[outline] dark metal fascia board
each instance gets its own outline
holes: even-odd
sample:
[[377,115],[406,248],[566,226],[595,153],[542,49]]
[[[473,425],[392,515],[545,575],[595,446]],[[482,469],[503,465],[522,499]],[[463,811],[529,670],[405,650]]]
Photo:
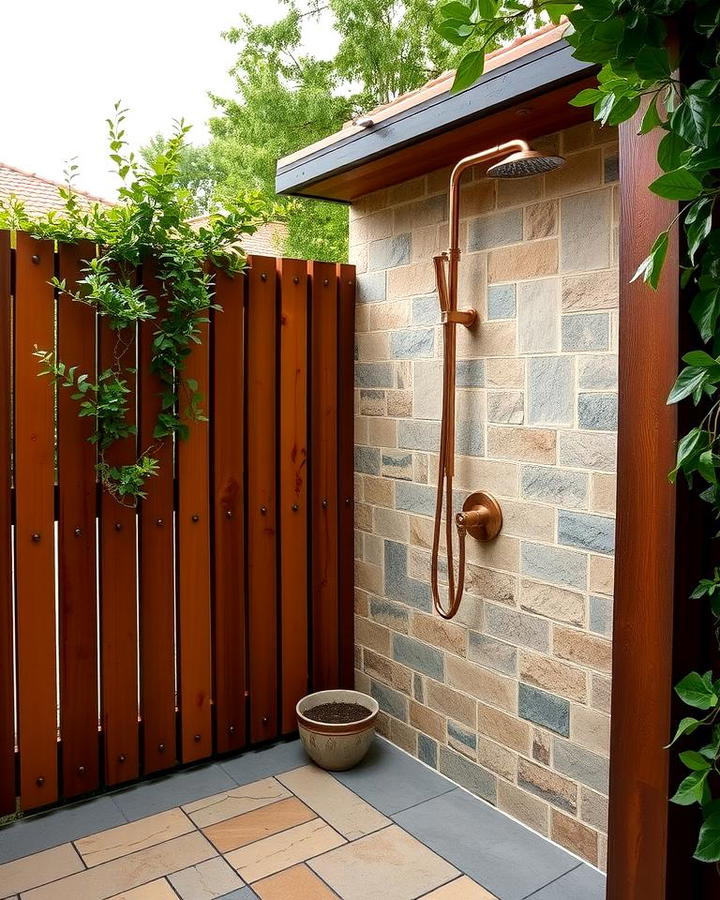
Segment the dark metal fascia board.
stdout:
[[449,128],[457,127],[533,95],[542,93],[553,87],[582,77],[596,70],[598,66],[572,58],[573,48],[563,39],[489,72],[476,85],[457,94],[444,93],[381,121],[376,127],[352,135],[278,169],[276,177],[276,189],[279,194],[290,194],[302,191],[316,182],[430,137]]

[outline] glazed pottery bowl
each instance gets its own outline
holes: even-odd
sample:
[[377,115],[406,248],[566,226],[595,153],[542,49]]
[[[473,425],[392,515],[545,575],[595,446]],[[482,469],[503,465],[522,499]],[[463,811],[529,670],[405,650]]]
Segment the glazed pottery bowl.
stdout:
[[[372,742],[375,731],[375,723],[379,709],[378,702],[371,697],[358,691],[337,689],[317,692],[307,695],[297,703],[296,710],[300,737],[306,752],[317,765],[330,771],[342,771],[357,765],[365,756]],[[305,711],[320,705],[330,703],[346,703],[359,704],[367,709],[367,717],[348,723],[327,723],[311,720],[304,715]]]

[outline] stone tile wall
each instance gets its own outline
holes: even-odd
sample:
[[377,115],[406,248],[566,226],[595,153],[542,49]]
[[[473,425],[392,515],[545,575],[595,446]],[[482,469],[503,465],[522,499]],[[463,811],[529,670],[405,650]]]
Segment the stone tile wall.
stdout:
[[500,499],[504,514],[503,534],[489,546],[468,539],[467,592],[457,619],[447,623],[432,612],[429,578],[439,432],[442,341],[431,257],[447,247],[447,170],[439,171],[359,199],[351,213],[352,260],[358,267],[356,398],[356,666],[358,687],[379,699],[382,731],[399,746],[595,865],[605,866],[606,838],[617,399],[617,148],[615,131],[586,124],[535,143],[567,156],[566,168],[539,178],[493,182],[472,171],[462,188],[460,305],[478,308],[482,326],[458,332],[456,502],[473,490],[485,489]]

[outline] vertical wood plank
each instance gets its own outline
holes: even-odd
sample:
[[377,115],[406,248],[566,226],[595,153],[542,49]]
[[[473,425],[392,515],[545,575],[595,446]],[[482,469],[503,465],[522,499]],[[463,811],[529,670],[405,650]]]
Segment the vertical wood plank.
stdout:
[[313,627],[313,690],[332,689],[339,683],[338,551],[338,474],[337,465],[338,443],[337,390],[338,304],[336,267],[332,264],[312,262],[309,266],[311,281],[311,392],[312,399],[311,426],[312,493],[311,524],[313,538],[311,583]]
[[339,616],[339,683],[341,687],[350,688],[354,686],[354,434],[354,355],[355,333],[355,266],[343,264],[338,266],[339,300],[338,347],[338,473],[339,495],[339,585],[338,594]]
[[255,256],[249,259],[247,325],[247,498],[249,647],[250,735],[252,742],[267,740],[278,734],[277,622],[276,447],[276,375],[277,353],[276,263],[274,258]]
[[[101,492],[100,535],[101,609],[101,648],[102,724],[104,740],[104,766],[106,783],[112,785],[135,779],[139,774],[138,681],[137,570],[137,512],[135,507],[114,498],[106,489]],[[101,317],[99,324],[99,367],[101,371],[111,367],[116,356],[120,357],[125,367],[136,368],[136,328],[119,333],[109,328],[106,318]],[[106,462],[111,465],[129,465],[137,458],[137,438],[133,435],[115,443],[105,453]],[[136,425],[136,377],[131,371],[124,374],[128,389],[128,422]]]
[[[180,745],[182,762],[186,763],[209,756],[212,752],[211,701],[212,691],[210,579],[209,442],[208,421],[188,421],[189,430],[188,438],[177,442],[178,494],[177,547],[178,589],[177,608],[179,705],[181,730]],[[187,382],[196,382],[198,390],[202,395],[202,408],[207,415],[209,387],[209,329],[205,322],[200,327],[200,343],[193,345],[190,355],[186,357],[183,375],[189,391],[193,389]]]
[[12,474],[11,419],[12,359],[11,338],[12,316],[11,253],[10,233],[0,230],[0,815],[15,813],[17,790],[15,773],[14,692],[13,631],[13,613],[11,499]]
[[[96,449],[88,440],[96,425],[92,417],[78,417],[79,403],[71,398],[75,390],[60,386],[57,391],[59,519],[58,523],[60,698],[60,730],[62,746],[63,797],[70,797],[96,790],[99,785],[99,734],[98,729],[96,543]],[[58,299],[57,327],[58,359],[68,367],[78,366],[77,375],[86,374],[92,383],[96,380],[95,336],[96,330],[95,309],[63,294]],[[94,245],[84,242],[77,245],[61,244],[59,248],[59,276],[74,291],[80,278],[83,261],[95,256]]]
[[[176,762],[174,599],[173,520],[174,498],[173,443],[169,438],[159,442],[153,434],[161,404],[162,383],[150,370],[152,347],[155,325],[145,321],[140,328],[139,377],[140,410],[139,415],[139,449],[142,454],[150,448],[159,462],[158,475],[147,480],[147,495],[140,505],[139,603],[141,704],[143,727],[144,773],[170,768]],[[143,266],[143,284],[152,295],[160,299],[161,310],[164,306],[162,287],[153,274],[152,263]]]
[[280,297],[280,387],[279,410],[280,507],[281,673],[282,732],[287,733],[296,729],[295,705],[308,690],[308,596],[307,421],[308,275],[305,261],[283,259],[279,261]]
[[33,356],[34,347],[50,350],[54,347],[54,289],[47,284],[54,274],[53,242],[39,241],[19,232],[17,239],[16,266],[15,443],[18,702],[21,803],[24,810],[54,802],[58,798],[54,551],[54,387],[50,377],[38,377],[38,362]]
[[239,276],[232,278],[216,269],[216,302],[223,310],[213,312],[212,345],[213,405],[211,420],[213,465],[214,529],[212,555],[214,607],[214,656],[216,748],[221,753],[243,748],[246,740],[246,697],[247,675],[245,570],[244,487],[244,399],[245,389],[244,366],[245,311],[244,307],[245,279]]
[[[632,275],[657,235],[672,219],[676,206],[648,192],[647,185],[660,173],[656,161],[657,144],[663,133],[657,130],[638,138],[642,110],[620,126],[620,170],[621,214],[618,470],[618,496],[613,637],[613,671],[608,864],[608,898],[667,897],[669,756],[664,746],[669,742],[672,674],[676,491],[666,478],[674,463],[678,409],[665,403],[676,375],[678,355],[678,229],[673,226],[664,271],[656,293],[641,281],[631,281]],[[638,603],[638,574],[642,573],[642,603]]]

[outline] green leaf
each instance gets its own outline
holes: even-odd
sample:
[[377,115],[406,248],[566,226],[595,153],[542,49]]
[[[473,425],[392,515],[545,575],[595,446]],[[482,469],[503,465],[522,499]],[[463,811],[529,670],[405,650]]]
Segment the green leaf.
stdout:
[[698,842],[694,854],[694,858],[702,862],[713,863],[720,861],[720,812],[713,812],[705,818],[701,826],[698,837]]
[[654,47],[646,46],[638,52],[635,62],[635,67],[640,77],[646,80],[655,82],[667,79],[670,75],[670,66],[667,51],[663,49]]
[[683,678],[675,687],[675,692],[682,701],[688,705],[699,709],[706,710],[716,706],[718,702],[718,698],[707,678],[693,671]]
[[570,105],[577,107],[581,107],[593,105],[604,97],[604,93],[598,89],[592,88],[586,88],[588,89],[581,90],[574,98],[569,101]]
[[441,6],[439,12],[444,19],[452,19],[461,21],[470,22],[471,8],[458,0],[454,0]]
[[497,14],[498,5],[497,0],[475,0],[475,5],[479,15],[482,19],[489,20],[494,19]]
[[670,130],[661,141],[658,147],[657,159],[659,164],[664,171],[668,172],[678,168],[682,165],[683,159],[683,154],[689,149],[689,144],[680,135]]
[[673,738],[666,748],[672,746],[681,736],[691,734],[698,728],[701,723],[698,719],[691,717],[685,717],[680,722]]
[[682,763],[689,769],[693,771],[705,771],[711,768],[711,762],[700,753],[692,750],[680,752],[679,757]]
[[658,237],[654,243],[648,256],[640,265],[630,281],[633,282],[640,277],[654,289],[657,289],[660,277],[667,253],[669,237],[668,232],[663,232]]
[[689,143],[703,147],[709,147],[710,134],[716,118],[716,113],[710,100],[692,93],[688,93],[682,103],[680,103],[671,116],[671,126],[677,133]]
[[662,124],[660,116],[657,109],[657,94],[649,104],[643,117],[638,134],[646,134]]
[[458,66],[452,88],[452,92],[457,92],[465,89],[473,85],[481,76],[484,70],[485,55],[483,51],[472,51],[465,56]]
[[670,801],[679,805],[690,805],[694,803],[701,804],[706,794],[706,784],[708,772],[694,772],[687,776],[680,784],[675,794]]
[[667,404],[671,405],[680,401],[692,395],[698,398],[701,396],[703,388],[709,376],[708,370],[701,367],[688,366],[681,371],[676,380],[667,399]]
[[689,352],[682,357],[682,360],[690,366],[709,368],[720,367],[720,362],[705,351],[700,350]]
[[649,185],[651,191],[661,197],[672,200],[694,200],[703,193],[702,183],[691,173],[684,168],[680,168],[662,175]]
[[568,15],[575,7],[575,3],[557,2],[553,2],[546,4],[545,9],[550,19],[553,24],[559,24],[562,17]]
[[463,22],[455,20],[442,20],[435,26],[437,33],[447,41],[461,47],[473,32],[473,26]]

